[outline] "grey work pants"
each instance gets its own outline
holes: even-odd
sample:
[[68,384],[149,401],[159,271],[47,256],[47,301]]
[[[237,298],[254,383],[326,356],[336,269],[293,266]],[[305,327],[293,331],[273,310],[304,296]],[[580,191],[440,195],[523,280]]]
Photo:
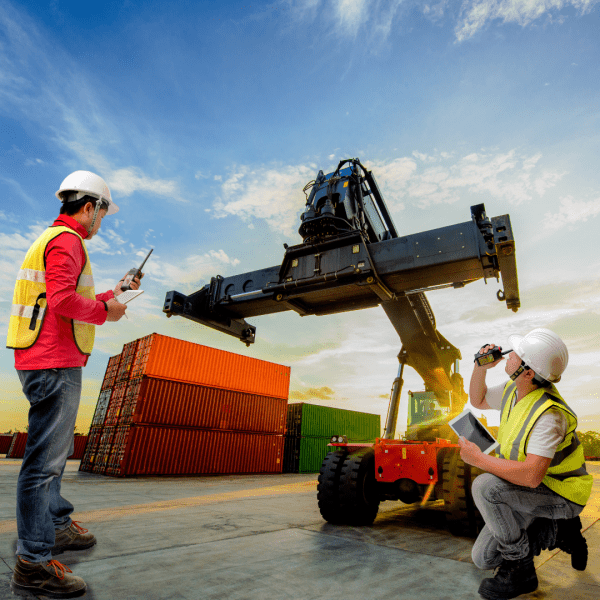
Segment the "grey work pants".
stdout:
[[472,488],[473,499],[485,522],[485,526],[478,536],[472,551],[472,560],[479,569],[494,569],[504,560],[518,560],[526,557],[529,552],[529,543],[526,531],[530,524],[538,517],[556,520],[573,518],[579,515],[584,507],[574,503],[557,494],[542,484],[534,489],[513,484],[494,475],[486,473],[475,478]]

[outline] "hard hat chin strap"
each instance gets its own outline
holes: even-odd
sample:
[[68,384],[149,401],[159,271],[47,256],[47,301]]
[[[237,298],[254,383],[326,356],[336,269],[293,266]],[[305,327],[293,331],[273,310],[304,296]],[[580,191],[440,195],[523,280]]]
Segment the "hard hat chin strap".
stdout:
[[525,364],[523,360],[521,360],[521,364],[520,365],[510,377],[512,381],[515,381],[520,375],[520,374],[529,369],[529,367]]
[[95,205],[94,213],[93,217],[92,222],[89,228],[86,228],[89,235],[91,235],[99,212],[102,205],[102,201],[98,200]]

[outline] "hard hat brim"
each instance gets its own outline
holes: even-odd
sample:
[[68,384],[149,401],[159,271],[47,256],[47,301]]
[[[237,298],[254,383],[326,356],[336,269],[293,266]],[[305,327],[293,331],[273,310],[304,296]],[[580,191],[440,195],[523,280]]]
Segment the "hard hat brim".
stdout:
[[522,358],[521,343],[525,336],[514,334],[508,337],[509,346],[515,353],[520,358]]

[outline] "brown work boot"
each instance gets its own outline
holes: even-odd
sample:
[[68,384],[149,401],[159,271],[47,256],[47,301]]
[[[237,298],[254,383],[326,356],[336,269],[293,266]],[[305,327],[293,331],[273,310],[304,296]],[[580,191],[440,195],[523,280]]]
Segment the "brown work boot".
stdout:
[[54,560],[38,563],[27,562],[18,557],[11,581],[11,589],[15,592],[28,592],[34,594],[41,594],[46,597],[55,598],[70,598],[82,595],[86,592],[86,585],[81,577],[67,574],[72,572],[68,567]]
[[68,550],[81,550],[89,548],[95,545],[97,540],[93,534],[89,533],[87,529],[80,527],[77,522],[73,522],[65,530],[55,531],[55,544],[51,551],[53,556],[58,555]]

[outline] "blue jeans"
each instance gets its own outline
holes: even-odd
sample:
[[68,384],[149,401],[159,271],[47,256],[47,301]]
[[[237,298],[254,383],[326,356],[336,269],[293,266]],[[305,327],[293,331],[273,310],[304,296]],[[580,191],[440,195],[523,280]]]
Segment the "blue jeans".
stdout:
[[32,562],[43,562],[51,559],[51,550],[55,543],[55,530],[63,530],[71,524],[70,516],[74,509],[73,505],[61,496],[61,482],[67,458],[74,450],[74,428],[80,401],[82,384],[82,367],[71,368],[17,371],[25,395],[30,402],[28,438],[17,486],[17,523],[18,531],[17,556]]
[[479,569],[492,569],[500,565],[503,559],[510,560],[520,560],[529,554],[529,542],[526,530],[536,518],[541,517],[554,520],[574,518],[580,514],[584,507],[574,503],[557,494],[541,483],[536,489],[513,484],[489,473],[484,473],[474,480],[472,488],[473,499],[484,520],[485,524],[474,545],[472,552],[472,560]]

